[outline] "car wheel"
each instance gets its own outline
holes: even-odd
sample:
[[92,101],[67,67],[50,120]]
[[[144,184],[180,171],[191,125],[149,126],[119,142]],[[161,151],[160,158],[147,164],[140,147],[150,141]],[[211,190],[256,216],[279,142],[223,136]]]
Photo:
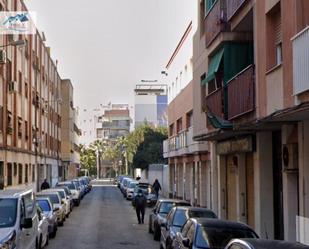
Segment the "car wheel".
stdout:
[[154,229],[154,239],[155,241],[159,241],[161,236],[161,232],[159,228],[158,229],[158,225],[155,224]]
[[151,227],[151,222],[152,224],[151,219],[152,218],[149,218],[148,231],[149,233],[153,233],[153,231]]
[[56,236],[57,231],[55,227],[53,231],[50,235],[50,238],[55,238]]

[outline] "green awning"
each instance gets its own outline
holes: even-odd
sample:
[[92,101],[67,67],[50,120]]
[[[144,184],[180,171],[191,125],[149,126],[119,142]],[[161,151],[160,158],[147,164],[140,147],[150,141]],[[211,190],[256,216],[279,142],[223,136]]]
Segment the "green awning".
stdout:
[[208,120],[214,128],[219,129],[232,129],[233,127],[232,123],[228,121],[218,117],[215,115],[211,113],[207,113],[207,116]]
[[213,56],[210,60],[208,68],[208,72],[206,78],[200,83],[204,84],[208,84],[207,83],[215,78],[215,74],[218,72],[221,61],[223,57],[224,52],[224,48],[223,48]]

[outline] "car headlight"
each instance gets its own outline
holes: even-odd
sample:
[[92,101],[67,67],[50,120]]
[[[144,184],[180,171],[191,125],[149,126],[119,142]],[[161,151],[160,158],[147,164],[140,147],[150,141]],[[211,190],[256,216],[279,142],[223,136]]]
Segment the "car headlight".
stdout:
[[14,249],[16,246],[16,233],[14,230],[14,232],[10,234],[7,238],[0,242],[0,249]]

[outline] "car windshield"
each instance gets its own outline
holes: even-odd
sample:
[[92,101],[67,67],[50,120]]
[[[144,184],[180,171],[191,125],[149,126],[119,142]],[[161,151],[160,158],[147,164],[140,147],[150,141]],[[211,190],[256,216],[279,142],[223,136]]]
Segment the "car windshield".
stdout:
[[216,214],[209,210],[189,210],[188,214],[188,218],[217,218]]
[[46,194],[40,195],[38,196],[47,197],[51,200],[52,204],[60,204],[60,202],[57,194],[49,193],[51,194]]
[[129,186],[129,188],[135,188],[135,187],[137,183],[135,182],[131,182]]
[[159,213],[167,214],[175,205],[175,203],[171,202],[162,202],[160,206]]
[[256,236],[253,231],[252,231],[248,229],[222,228],[209,228],[199,226],[196,238],[196,246],[200,248],[224,248],[228,243],[231,239],[238,238],[256,238]]
[[65,198],[65,194],[64,191],[57,191],[63,200]]
[[39,206],[42,210],[46,212],[51,211],[51,208],[49,202],[46,200],[37,200],[37,202]]
[[0,228],[13,227],[16,221],[17,211],[17,199],[1,199],[0,197]]
[[173,222],[173,226],[182,227],[185,222],[186,222],[187,218],[185,210],[177,210],[174,216]]

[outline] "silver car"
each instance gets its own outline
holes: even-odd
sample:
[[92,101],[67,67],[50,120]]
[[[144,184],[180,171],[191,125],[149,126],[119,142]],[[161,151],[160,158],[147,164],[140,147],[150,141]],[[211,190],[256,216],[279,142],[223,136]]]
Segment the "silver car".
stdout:
[[37,248],[39,249],[43,248],[49,244],[49,234],[48,230],[49,224],[47,218],[43,215],[43,211],[41,210],[39,206],[37,206],[37,212],[39,220],[38,233]]
[[51,201],[53,205],[53,210],[56,212],[57,216],[57,223],[60,227],[61,226],[64,224],[65,218],[65,206],[61,199],[61,197],[58,192],[53,192],[45,191],[44,189],[44,191],[37,193],[37,197],[48,197]]
[[39,197],[37,198],[36,199],[36,203],[38,204],[42,211],[44,216],[46,217],[49,223],[49,229],[48,227],[50,237],[53,238],[56,236],[57,230],[57,214],[54,210],[53,212],[53,207],[51,202],[49,198],[43,197]]
[[77,184],[72,181],[67,181],[65,182],[59,182],[56,187],[64,186],[68,187],[72,194],[72,198],[75,205],[78,206],[79,206],[81,199],[81,193],[79,188]]

